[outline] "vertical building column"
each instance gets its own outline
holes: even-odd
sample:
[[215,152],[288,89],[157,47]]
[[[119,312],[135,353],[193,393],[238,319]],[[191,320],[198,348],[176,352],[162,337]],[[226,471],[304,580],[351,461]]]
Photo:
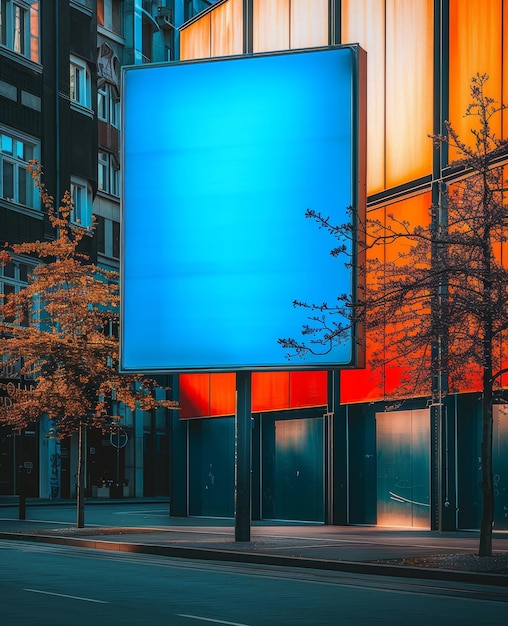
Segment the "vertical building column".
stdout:
[[130,52],[124,60],[126,64],[142,64],[142,0],[124,0],[124,30],[126,43],[125,50]]
[[251,54],[253,51],[253,0],[243,0],[243,54]]
[[144,473],[143,469],[144,459],[144,420],[143,411],[136,409],[133,416],[134,420],[134,465],[133,469],[134,477],[134,497],[143,497],[144,493]]
[[236,390],[237,394],[235,432],[235,541],[250,541],[251,511],[251,460],[252,438],[252,393],[251,372],[240,371],[236,373]]
[[[176,410],[171,410],[169,414],[170,427],[169,432],[169,485],[170,507],[170,516],[177,517],[184,517],[188,516],[189,505],[188,490],[188,421],[180,419],[180,411]],[[179,379],[178,375],[172,375],[169,382],[172,392],[173,399],[179,399]]]
[[341,30],[341,0],[329,0],[329,45],[337,45],[342,43]]
[[345,525],[349,523],[349,468],[347,414],[346,407],[340,407],[340,371],[329,371],[328,376],[328,410],[324,417],[325,425],[325,523],[333,525]]
[[[433,301],[434,315],[439,317],[436,321],[436,327],[439,331],[432,347],[432,400],[430,417],[431,421],[431,457],[430,461],[431,473],[430,492],[431,514],[431,529],[441,531],[454,529],[456,525],[455,516],[456,507],[454,486],[455,450],[455,433],[453,411],[448,410],[448,403],[445,398],[448,392],[447,366],[448,352],[446,299],[449,285],[442,281],[436,288]],[[434,0],[434,65],[433,132],[438,135],[445,132],[444,121],[448,119],[449,49],[449,0]],[[447,166],[448,155],[445,145],[439,150],[435,150],[433,158],[433,173],[432,202],[434,209],[432,215],[432,226],[435,232],[442,231],[447,228],[448,216],[442,180],[443,169]],[[440,250],[435,246],[432,251],[432,262],[441,267]]]

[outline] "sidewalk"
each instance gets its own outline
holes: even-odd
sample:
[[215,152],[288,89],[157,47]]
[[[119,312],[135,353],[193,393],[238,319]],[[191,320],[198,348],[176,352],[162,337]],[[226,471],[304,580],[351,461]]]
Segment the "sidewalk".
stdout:
[[234,520],[211,518],[177,518],[168,516],[168,500],[153,499],[106,501],[86,500],[85,521],[93,517],[95,522],[77,530],[73,517],[75,503],[27,501],[27,520],[17,520],[18,509],[10,502],[0,497],[0,539],[50,543],[96,549],[194,559],[347,572],[351,573],[457,581],[508,587],[508,532],[494,532],[493,549],[495,556],[490,559],[479,559],[476,555],[478,547],[478,532],[460,532],[440,533],[427,530],[352,526],[346,527],[266,521],[251,523],[251,541],[235,542]]

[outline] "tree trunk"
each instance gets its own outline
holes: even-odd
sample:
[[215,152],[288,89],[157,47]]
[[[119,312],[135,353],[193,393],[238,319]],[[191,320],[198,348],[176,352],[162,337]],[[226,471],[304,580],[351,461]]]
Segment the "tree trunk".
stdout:
[[79,426],[78,437],[78,458],[77,481],[76,495],[77,499],[77,528],[84,528],[84,462],[85,438],[85,425],[82,421]]
[[492,533],[494,518],[494,499],[492,455],[493,415],[492,392],[492,377],[489,372],[485,371],[482,406],[482,430],[481,453],[481,474],[482,496],[482,515],[480,533],[479,556],[492,556]]

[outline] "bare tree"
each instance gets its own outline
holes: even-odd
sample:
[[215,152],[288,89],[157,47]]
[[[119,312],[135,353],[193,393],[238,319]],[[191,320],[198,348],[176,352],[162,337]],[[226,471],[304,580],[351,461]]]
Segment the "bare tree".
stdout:
[[310,210],[306,214],[339,241],[331,253],[351,264],[354,259],[346,252],[352,248],[366,255],[367,261],[358,267],[365,286],[353,297],[339,294],[336,302],[317,305],[299,302],[293,304],[309,310],[309,324],[302,329],[303,339],[287,338],[279,342],[292,353],[325,351],[348,336],[353,326],[366,326],[368,362],[373,369],[395,365],[403,372],[394,396],[405,398],[426,395],[439,404],[450,390],[466,391],[477,390],[482,392],[482,440],[481,444],[482,488],[482,513],[479,556],[492,556],[492,529],[494,518],[494,497],[492,463],[493,395],[506,371],[502,347],[504,334],[508,326],[508,270],[502,253],[508,238],[507,210],[503,168],[508,158],[508,142],[495,136],[491,120],[502,111],[484,91],[488,76],[478,74],[471,81],[471,102],[465,114],[473,121],[472,142],[463,141],[450,124],[446,124],[447,134],[432,137],[437,149],[450,148],[458,154],[448,181],[436,181],[441,186],[440,203],[431,207],[424,223],[412,223],[411,216],[387,215],[381,218],[371,210],[366,223],[333,225],[330,218]]

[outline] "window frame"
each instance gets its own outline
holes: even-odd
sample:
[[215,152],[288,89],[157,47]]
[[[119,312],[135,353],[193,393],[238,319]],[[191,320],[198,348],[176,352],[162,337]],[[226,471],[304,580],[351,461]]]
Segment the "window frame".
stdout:
[[[36,0],[0,0],[0,49],[5,49],[17,56],[18,55],[35,63],[39,63],[39,2]],[[23,13],[22,26],[23,33],[21,40],[16,41],[16,9]]]
[[75,176],[71,176],[70,185],[70,190],[73,210],[71,211],[70,220],[72,224],[89,230],[93,226],[92,207],[92,192],[90,184],[84,179]]
[[[40,211],[41,205],[35,186],[27,169],[29,161],[40,157],[40,141],[32,137],[13,131],[9,128],[0,126],[0,200],[10,202],[22,207]],[[5,184],[4,169],[6,164],[12,164],[12,192],[10,196],[5,195]],[[4,149],[4,138],[10,140],[13,146],[11,150]],[[24,197],[20,192],[24,186]],[[21,154],[18,144],[22,144]],[[29,149],[30,155],[25,154]]]
[[[8,293],[18,293],[28,285],[30,273],[37,267],[37,263],[28,262],[26,258],[15,255],[13,255],[12,260],[4,266],[0,265],[0,294],[6,295]],[[29,325],[34,318],[34,311],[29,311],[29,315],[21,325],[25,327]],[[2,321],[6,324],[19,325],[19,317],[17,320],[3,319]],[[13,272],[12,276],[6,274],[6,267],[12,268]],[[21,270],[22,265],[23,266],[23,274]],[[7,291],[6,286],[9,288]]]
[[69,64],[69,97],[72,105],[90,111],[92,110],[92,89],[91,72],[87,62],[73,55],[70,55]]
[[120,197],[120,169],[118,159],[112,153],[102,149],[98,150],[98,180],[97,178],[98,188],[100,191],[116,197]]
[[105,81],[102,85],[98,86],[97,95],[97,113],[98,119],[105,122],[118,129],[120,125],[120,97],[118,88],[113,84],[107,81]]

